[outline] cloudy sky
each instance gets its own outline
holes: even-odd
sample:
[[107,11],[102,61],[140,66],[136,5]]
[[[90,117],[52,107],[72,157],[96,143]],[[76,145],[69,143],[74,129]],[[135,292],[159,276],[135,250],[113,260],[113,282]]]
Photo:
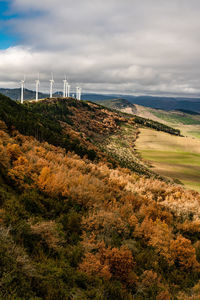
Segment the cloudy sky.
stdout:
[[12,0],[4,1],[0,0],[0,87],[19,87],[19,81],[26,74],[26,87],[34,89],[34,81],[39,71],[42,83],[40,88],[44,91],[48,89],[50,75],[53,71],[56,82],[56,89],[62,89],[62,80],[65,73],[74,87],[78,84],[82,86],[84,92],[94,92],[111,93],[191,96],[200,96],[200,0],[60,0]]

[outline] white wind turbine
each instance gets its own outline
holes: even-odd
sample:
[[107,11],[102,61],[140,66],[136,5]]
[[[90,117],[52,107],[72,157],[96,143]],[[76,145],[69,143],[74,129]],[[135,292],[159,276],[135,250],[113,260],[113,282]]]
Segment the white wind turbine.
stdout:
[[24,98],[24,91],[25,81],[25,77],[24,75],[24,80],[21,80],[20,84],[21,82],[21,104],[23,104]]
[[71,87],[67,81],[66,88],[66,97],[70,97],[70,87]]
[[83,90],[79,87],[76,87],[76,98],[77,100],[81,100],[81,90]]
[[53,73],[51,73],[52,79],[50,81],[50,98],[54,97],[53,96],[53,83],[54,85]]
[[81,96],[82,88],[79,88],[79,93],[78,97],[79,95],[78,100],[81,100]]
[[36,81],[36,101],[38,101],[38,96],[40,83],[39,76],[39,72],[38,75],[38,79]]
[[79,93],[79,87],[76,87],[76,98],[78,101]]
[[63,81],[64,82],[63,95],[64,98],[67,97],[67,88],[68,84],[66,79],[66,75],[65,78]]

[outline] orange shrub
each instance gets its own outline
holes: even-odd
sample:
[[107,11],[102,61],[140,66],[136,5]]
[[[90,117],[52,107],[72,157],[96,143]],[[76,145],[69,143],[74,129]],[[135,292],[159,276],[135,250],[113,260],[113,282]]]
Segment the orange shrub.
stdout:
[[10,156],[11,161],[13,161],[17,159],[21,154],[22,156],[22,152],[19,145],[17,144],[10,144],[10,142],[7,146],[7,151],[9,158]]
[[191,245],[191,241],[187,239],[180,235],[179,235],[176,240],[172,240],[170,243],[170,249],[171,255],[174,261],[179,264],[182,269],[194,269],[199,270],[200,265],[199,264],[196,259],[195,248]]
[[108,281],[111,277],[112,276],[109,269],[109,265],[101,263],[99,255],[95,255],[90,253],[86,253],[83,261],[79,266],[79,267],[81,271],[87,273],[85,274],[97,276],[107,279]]

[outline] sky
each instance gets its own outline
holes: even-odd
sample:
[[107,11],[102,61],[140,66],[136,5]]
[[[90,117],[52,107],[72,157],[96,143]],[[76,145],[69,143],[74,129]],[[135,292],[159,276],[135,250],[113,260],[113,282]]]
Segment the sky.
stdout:
[[19,82],[25,75],[27,88],[34,89],[35,80],[40,72],[41,91],[47,91],[49,87],[49,81],[52,71],[55,79],[55,89],[61,90],[65,74],[73,87],[80,85],[85,92],[143,95],[154,95],[200,97],[200,0],[194,0],[94,0],[12,0],[4,1],[0,0],[0,87],[9,88],[19,87]]

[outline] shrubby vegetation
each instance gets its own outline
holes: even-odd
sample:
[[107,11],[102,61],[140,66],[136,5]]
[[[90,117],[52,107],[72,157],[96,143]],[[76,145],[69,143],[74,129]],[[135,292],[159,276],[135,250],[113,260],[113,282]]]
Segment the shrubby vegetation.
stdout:
[[96,152],[93,146],[85,142],[84,144],[82,141],[77,135],[72,132],[68,131],[64,133],[63,131],[62,125],[59,121],[42,111],[40,114],[33,112],[28,108],[28,104],[23,106],[11,100],[5,96],[1,95],[0,98],[0,119],[5,122],[8,128],[9,132],[11,132],[13,128],[16,128],[20,133],[33,136],[40,141],[47,141],[52,144],[58,146],[65,148],[68,151],[74,151],[81,156],[87,155],[91,159],[96,159]]
[[200,253],[199,227],[200,223],[200,196],[197,192],[185,190],[179,186],[168,184],[152,177],[146,178],[133,172],[126,168],[114,167],[105,158],[94,161],[85,156],[81,157],[74,152],[66,152],[66,149],[21,133],[8,122],[0,121],[0,128],[0,283],[0,298],[5,299],[128,299],[199,299]]

